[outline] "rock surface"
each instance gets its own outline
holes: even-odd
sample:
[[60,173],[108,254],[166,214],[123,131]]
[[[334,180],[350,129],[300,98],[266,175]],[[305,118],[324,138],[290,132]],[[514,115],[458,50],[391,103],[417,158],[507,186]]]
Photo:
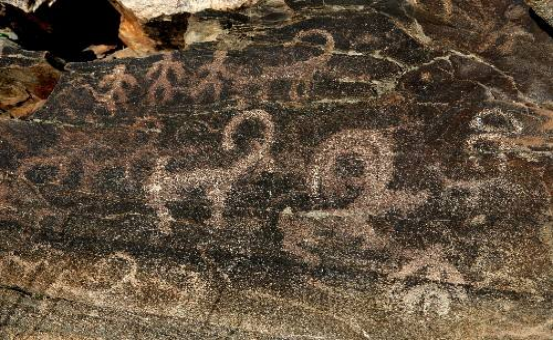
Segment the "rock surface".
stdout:
[[551,26],[552,26],[553,22],[553,1],[551,0],[525,0],[528,5],[533,8],[534,11]]
[[183,0],[155,0],[151,1],[135,0],[112,0],[134,13],[139,20],[148,21],[163,16],[168,16],[185,13],[195,13],[207,10],[224,11],[234,10],[246,5],[253,5],[257,0]]
[[43,105],[55,86],[62,73],[49,62],[48,62],[44,53],[25,51],[15,44],[6,39],[0,38],[0,119],[6,117],[19,118],[23,118],[31,114]]
[[[121,22],[119,32],[119,36],[124,43],[136,53],[143,55],[162,50],[183,49],[188,45],[185,36],[189,27],[189,19],[192,14],[208,10],[221,12],[234,10],[244,7],[248,7],[258,2],[258,0],[170,0],[145,1],[141,0],[112,0],[112,2],[121,15]],[[204,33],[210,34],[209,25],[202,29],[209,31]],[[194,24],[194,18],[190,23]]]
[[270,16],[255,7],[230,13],[207,11],[194,14],[197,25],[208,23],[218,34],[196,40],[184,51],[141,58],[70,64],[46,104],[28,120],[0,120],[0,339],[552,339],[552,38],[533,21],[523,3],[505,0],[384,1],[288,1]]
[[[97,2],[105,5],[112,6],[120,13],[119,32],[119,39],[137,55],[145,55],[162,50],[181,49],[185,47],[184,35],[187,30],[189,15],[208,10],[224,12],[254,5],[259,0],[151,0],[147,1],[141,0],[102,0]],[[80,0],[85,11],[80,11],[78,7],[72,7],[68,10],[65,9],[72,5],[70,0],[61,1],[51,0],[0,0],[0,6],[9,5],[11,10],[18,9],[23,12],[16,14],[26,21],[19,26],[35,25],[39,21],[40,29],[44,29],[44,36],[52,31],[49,20],[54,20],[65,17],[67,21],[74,17],[80,17],[99,16],[103,22],[95,22],[88,24],[95,26],[97,30],[104,28],[107,19],[105,13],[92,13],[87,10],[87,6],[95,1]],[[35,15],[54,5],[63,9],[43,20]],[[69,29],[63,28],[64,32]]]
[[43,5],[47,5],[52,3],[56,0],[2,0],[1,3],[7,4],[16,8],[18,8],[27,13],[31,13],[35,11],[40,7]]

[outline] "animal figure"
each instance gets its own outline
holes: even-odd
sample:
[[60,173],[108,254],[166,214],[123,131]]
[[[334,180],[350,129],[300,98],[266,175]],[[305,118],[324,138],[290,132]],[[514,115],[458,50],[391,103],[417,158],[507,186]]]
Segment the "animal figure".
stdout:
[[221,226],[223,222],[223,213],[225,206],[225,202],[234,182],[251,168],[255,166],[263,166],[270,167],[272,162],[270,148],[274,138],[274,125],[269,114],[262,110],[253,110],[244,112],[232,118],[223,131],[221,146],[226,151],[232,151],[236,146],[232,136],[243,122],[250,120],[257,120],[263,124],[264,143],[252,142],[251,152],[243,158],[236,161],[227,168],[201,169],[189,172],[180,172],[174,173],[168,172],[165,168],[169,159],[168,157],[160,158],[146,188],[150,199],[150,203],[155,207],[160,223],[160,229],[165,232],[170,232],[169,223],[174,220],[165,204],[171,201],[178,200],[183,189],[191,189],[200,188],[204,190],[207,197],[212,203],[212,214],[207,223],[214,226]]
[[118,65],[115,66],[112,74],[109,74],[103,77],[98,84],[100,88],[107,88],[106,92],[100,93],[91,86],[87,84],[84,87],[88,89],[96,100],[104,104],[113,116],[118,109],[119,106],[127,106],[129,100],[127,94],[126,86],[133,87],[138,86],[138,82],[135,77],[128,73],[126,73],[126,65]]
[[[309,179],[313,200],[322,204],[322,209],[293,213],[290,209],[282,212],[280,222],[284,227],[283,245],[286,250],[308,262],[314,264],[319,263],[319,258],[311,253],[310,249],[321,247],[330,242],[327,235],[329,231],[341,239],[361,239],[363,248],[381,249],[386,246],[386,238],[378,235],[368,221],[371,216],[380,216],[392,209],[401,214],[406,214],[424,202],[428,196],[426,192],[414,194],[408,192],[391,190],[386,187],[392,179],[394,171],[394,154],[392,141],[382,133],[374,130],[351,129],[342,131],[328,138],[316,151]],[[341,201],[342,207],[327,207]]]
[[[318,71],[323,69],[332,56],[335,46],[334,38],[329,32],[319,29],[312,29],[297,33],[293,40],[284,44],[285,48],[301,44],[303,39],[311,37],[323,37],[322,53],[307,60],[296,61],[290,64],[284,64],[276,66],[264,66],[259,75],[253,75],[251,66],[236,66],[231,70],[226,63],[228,56],[226,51],[215,51],[213,61],[196,69],[189,79],[199,79],[196,83],[191,85],[187,93],[196,100],[207,94],[211,100],[215,101],[219,100],[223,87],[223,80],[229,80],[234,92],[241,93],[249,90],[251,85],[257,82],[253,79],[259,79],[261,87],[261,97],[267,100],[270,82],[278,80],[287,80],[291,82],[289,96],[292,101],[299,101],[301,97],[301,88],[307,89],[312,86],[314,76]],[[241,97],[237,99],[239,104],[243,103],[245,99]]]
[[349,190],[356,189],[357,195],[347,207],[339,209],[330,209],[334,215],[353,216],[364,219],[370,215],[379,215],[393,208],[398,213],[405,214],[424,202],[427,197],[426,193],[415,194],[402,191],[390,190],[386,187],[392,179],[394,171],[394,153],[392,141],[380,132],[373,130],[352,129],[342,131],[328,138],[319,149],[316,154],[311,174],[311,189],[313,197],[323,201],[336,200],[349,195]]
[[[440,246],[434,246],[427,249],[408,252],[408,256],[413,259],[406,264],[399,270],[388,277],[399,281],[401,283],[393,285],[393,292],[392,296],[396,296],[404,306],[405,310],[408,314],[418,312],[425,315],[430,314],[436,314],[441,317],[450,313],[452,302],[462,301],[468,299],[464,287],[467,283],[464,277],[456,267],[445,259],[444,252]],[[410,278],[418,280],[418,284],[414,286],[402,283]]]
[[313,29],[302,31],[297,34],[292,41],[284,44],[284,47],[294,46],[302,42],[302,39],[309,37],[321,37],[324,39],[323,52],[319,55],[306,60],[295,62],[289,65],[284,65],[265,67],[261,75],[261,79],[274,80],[281,80],[286,79],[292,82],[289,94],[291,101],[297,101],[301,99],[301,86],[305,89],[310,88],[313,82],[314,76],[318,70],[322,70],[330,59],[335,48],[335,42],[333,36],[327,31],[319,29]]
[[[365,209],[369,207],[376,210],[380,200],[386,193],[386,186],[392,177],[393,171],[393,156],[392,143],[379,132],[370,130],[353,129],[342,131],[328,138],[318,150],[315,157],[311,175],[311,190],[314,197],[318,196],[325,199],[331,196],[343,196],[347,187],[353,187],[361,190],[356,200],[350,205],[349,209],[364,207]],[[354,173],[346,174],[340,174],[340,162],[356,163]]]

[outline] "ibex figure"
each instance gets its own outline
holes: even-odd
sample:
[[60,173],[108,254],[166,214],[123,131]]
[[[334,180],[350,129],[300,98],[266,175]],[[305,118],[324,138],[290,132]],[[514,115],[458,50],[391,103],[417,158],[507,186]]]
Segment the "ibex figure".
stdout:
[[270,153],[270,148],[274,138],[274,126],[270,115],[262,110],[253,110],[244,112],[232,118],[224,129],[221,143],[223,150],[232,151],[236,146],[232,136],[244,121],[252,119],[260,121],[263,125],[263,130],[264,139],[263,143],[253,142],[251,152],[243,158],[236,161],[229,168],[201,169],[190,172],[169,173],[165,168],[170,157],[160,158],[146,188],[150,199],[150,203],[155,207],[160,223],[161,231],[170,232],[169,224],[173,219],[165,203],[179,199],[179,193],[185,188],[200,188],[204,190],[207,197],[212,203],[212,214],[208,221],[209,225],[221,226],[223,221],[223,213],[225,206],[225,202],[234,182],[249,169],[257,165],[271,166],[272,161]]

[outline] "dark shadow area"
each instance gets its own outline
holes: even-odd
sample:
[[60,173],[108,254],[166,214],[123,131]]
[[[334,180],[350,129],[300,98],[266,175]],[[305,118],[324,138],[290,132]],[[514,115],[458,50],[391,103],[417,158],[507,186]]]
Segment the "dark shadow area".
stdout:
[[185,47],[184,35],[188,27],[188,18],[191,16],[187,13],[186,13],[169,16],[162,16],[147,23],[145,27],[145,32],[152,37],[157,37],[158,43],[157,48],[169,50],[179,49]]
[[55,56],[68,61],[88,61],[96,59],[99,53],[121,49],[124,45],[118,37],[120,15],[108,0],[58,0],[50,6],[46,5],[41,6],[37,11],[31,14],[26,13],[14,7],[6,5],[0,16],[0,27],[9,27],[18,37],[17,42],[23,49],[49,51]]
[[529,9],[529,13],[532,19],[536,22],[540,29],[547,33],[552,39],[553,36],[553,28],[543,19],[537,14],[535,12],[533,9]]

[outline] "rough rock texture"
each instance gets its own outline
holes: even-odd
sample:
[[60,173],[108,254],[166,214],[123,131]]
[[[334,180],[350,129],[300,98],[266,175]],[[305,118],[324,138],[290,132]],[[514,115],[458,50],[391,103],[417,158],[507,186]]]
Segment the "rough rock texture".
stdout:
[[197,12],[194,20],[222,30],[185,51],[136,59],[70,64],[44,107],[29,120],[0,120],[0,339],[552,339],[552,39],[531,17],[522,1],[495,0],[393,1],[287,1],[288,10],[279,9],[277,16],[259,16],[255,9],[231,13]]
[[552,26],[553,22],[553,1],[551,0],[525,0],[526,3],[543,19]]
[[245,5],[250,5],[256,2],[258,0],[170,0],[155,0],[151,1],[133,0],[113,0],[133,12],[139,20],[151,20],[161,16],[168,16],[185,13],[196,13],[206,10],[227,11],[236,9]]
[[17,46],[6,39],[0,38],[0,118],[9,117],[14,117],[21,118],[27,116],[42,106],[52,91],[58,80],[61,74],[51,63],[47,61],[44,53],[24,51]]
[[[229,11],[244,7],[248,7],[258,2],[258,0],[181,0],[158,0],[154,1],[132,0],[112,0],[113,5],[121,15],[121,22],[119,30],[119,37],[125,44],[135,52],[142,55],[161,50],[182,49],[186,47],[190,41],[186,41],[185,36],[188,29],[190,15],[207,10],[214,11]],[[210,27],[203,27],[209,35]]]
[[47,51],[57,57],[70,61],[88,61],[101,57],[108,52],[118,49],[121,45],[118,35],[120,16],[116,9],[107,1],[87,0],[60,0],[42,5],[35,11],[31,13],[26,13],[20,9],[6,4],[4,1],[0,0],[0,27],[3,31],[11,34],[7,35],[25,49],[33,51]]
[[30,13],[35,11],[41,6],[44,4],[47,5],[52,3],[57,0],[2,0],[1,2],[12,6],[18,8],[27,13]]

